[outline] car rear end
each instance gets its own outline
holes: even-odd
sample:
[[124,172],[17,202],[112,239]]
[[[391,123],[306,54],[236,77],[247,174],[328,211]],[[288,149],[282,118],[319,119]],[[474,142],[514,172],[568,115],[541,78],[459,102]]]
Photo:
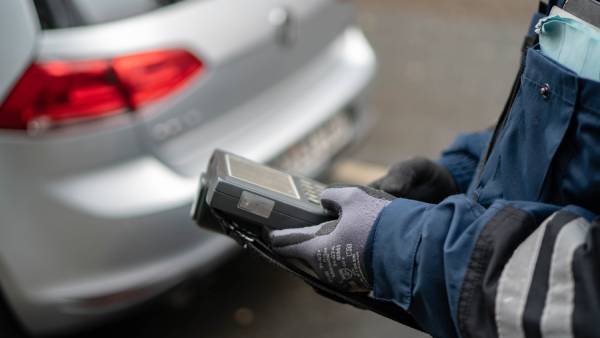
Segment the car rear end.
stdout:
[[197,178],[215,147],[304,175],[317,176],[343,148],[360,138],[369,123],[363,97],[375,70],[374,56],[362,33],[353,24],[353,7],[346,1],[323,0],[187,1],[138,0],[134,1],[40,1],[4,0],[0,6],[0,23],[11,29],[0,29],[0,43],[7,48],[0,64],[0,182],[0,284],[11,308],[27,329],[35,333],[46,333],[75,327],[112,315],[157,295],[193,274],[207,273],[231,254],[236,246],[226,238],[201,231],[189,221],[189,209],[196,191]]

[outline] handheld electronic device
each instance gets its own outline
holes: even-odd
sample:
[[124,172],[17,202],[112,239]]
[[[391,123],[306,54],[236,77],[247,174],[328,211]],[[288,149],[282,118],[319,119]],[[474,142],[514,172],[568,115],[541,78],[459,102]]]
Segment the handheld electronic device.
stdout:
[[195,215],[209,217],[204,209],[208,207],[219,211],[238,221],[245,226],[245,230],[258,234],[266,230],[304,227],[316,225],[335,218],[321,206],[319,195],[325,189],[325,185],[310,179],[292,175],[221,150],[216,150],[211,157],[207,171],[201,180],[199,197],[194,210]]

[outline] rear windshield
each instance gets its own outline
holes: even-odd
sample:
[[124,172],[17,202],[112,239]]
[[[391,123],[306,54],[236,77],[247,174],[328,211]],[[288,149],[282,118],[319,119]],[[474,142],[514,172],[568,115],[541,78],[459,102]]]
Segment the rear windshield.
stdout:
[[52,29],[91,25],[101,23],[122,19],[149,12],[165,6],[186,0],[34,0],[41,24],[43,29]]

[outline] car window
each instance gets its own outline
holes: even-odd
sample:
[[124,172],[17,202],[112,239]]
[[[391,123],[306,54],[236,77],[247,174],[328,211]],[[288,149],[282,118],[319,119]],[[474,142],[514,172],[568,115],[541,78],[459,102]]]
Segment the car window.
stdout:
[[43,29],[51,29],[72,27],[90,25],[112,21],[134,16],[152,11],[171,4],[186,0],[34,0],[40,21]]

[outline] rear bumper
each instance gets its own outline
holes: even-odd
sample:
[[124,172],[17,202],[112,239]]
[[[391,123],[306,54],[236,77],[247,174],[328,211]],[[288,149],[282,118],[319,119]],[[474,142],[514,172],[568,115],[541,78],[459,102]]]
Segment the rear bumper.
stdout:
[[[2,222],[0,229],[0,282],[9,303],[27,329],[35,333],[46,333],[79,326],[117,312],[146,300],[174,285],[193,273],[205,273],[233,252],[235,245],[230,239],[200,230],[189,220],[189,210],[197,188],[196,176],[204,167],[213,149],[217,147],[263,162],[272,161],[336,114],[351,107],[358,112],[355,116],[355,141],[365,131],[367,119],[362,102],[363,93],[374,75],[376,58],[360,30],[349,29],[319,57],[285,81],[249,103],[185,136],[206,139],[202,147],[189,150],[189,155],[176,164],[166,165],[150,153],[104,169],[33,179],[17,172],[20,165],[0,166],[0,176],[12,179],[4,197],[0,195]],[[249,123],[232,131],[226,126],[241,119]],[[11,145],[0,140],[0,150]]]

